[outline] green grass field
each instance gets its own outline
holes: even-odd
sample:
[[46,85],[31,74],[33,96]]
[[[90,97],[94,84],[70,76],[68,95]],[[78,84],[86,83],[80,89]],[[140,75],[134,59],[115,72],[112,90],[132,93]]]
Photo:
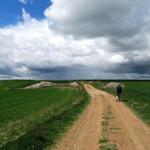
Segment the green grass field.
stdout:
[[[122,99],[125,104],[135,112],[135,114],[139,116],[143,121],[149,125],[150,125],[150,81],[119,81],[122,83],[127,87],[123,88]],[[110,92],[115,95],[114,89],[103,89],[102,87],[112,81],[97,81],[93,83],[94,86],[100,89],[105,90],[109,92]]]
[[5,150],[27,150],[33,149],[37,150],[37,149],[41,150],[48,146],[49,147],[55,144],[55,143],[59,138],[61,134],[63,134],[83,110],[88,102],[89,96],[85,91],[82,86],[75,88],[70,87],[66,88],[61,87],[61,82],[59,87],[55,87],[40,89],[32,89],[28,90],[18,89],[31,84],[39,82],[40,81],[27,81],[0,81],[0,149]]
[[40,82],[39,81],[33,80],[2,80],[4,81],[0,81],[0,90],[6,90],[16,88],[14,89],[19,88],[20,88],[36,83]]

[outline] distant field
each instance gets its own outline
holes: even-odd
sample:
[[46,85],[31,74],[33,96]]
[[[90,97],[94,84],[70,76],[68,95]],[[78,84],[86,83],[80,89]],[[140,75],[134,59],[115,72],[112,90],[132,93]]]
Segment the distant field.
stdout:
[[[126,87],[123,90],[122,98],[124,103],[132,109],[140,118],[144,120],[144,122],[150,125],[150,81],[119,81],[124,84],[125,84]],[[102,89],[102,87],[112,81],[100,81],[102,82],[97,81],[93,83],[94,86],[98,88]],[[105,89],[105,90],[114,94],[115,94],[114,89]]]
[[21,88],[29,85],[32,84],[39,82],[40,81],[32,80],[3,80],[5,81],[0,81],[0,90],[3,90],[17,88]]
[[70,87],[66,88],[61,87],[55,87],[40,89],[36,89],[24,90],[19,88],[35,83],[40,81],[0,81],[0,149],[5,150],[11,150],[9,149],[18,150],[43,149],[44,147],[51,146],[57,141],[61,133],[63,133],[68,127],[75,119],[78,115],[84,108],[88,102],[89,97],[81,85],[77,88]]

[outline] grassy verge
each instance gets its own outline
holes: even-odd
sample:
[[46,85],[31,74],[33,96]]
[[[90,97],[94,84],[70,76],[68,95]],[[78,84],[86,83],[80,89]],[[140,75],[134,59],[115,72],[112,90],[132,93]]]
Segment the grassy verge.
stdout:
[[[122,97],[123,102],[130,108],[134,111],[134,113],[140,117],[143,121],[149,125],[150,125],[150,92],[150,81],[121,81],[121,83],[122,83],[126,86],[123,90]],[[99,82],[96,82],[92,84],[97,88],[104,90],[111,93],[115,95],[114,90],[115,89],[104,89],[101,87],[112,81],[103,81]]]
[[16,150],[31,150],[41,150],[46,147],[49,146],[50,149],[57,141],[62,133],[64,133],[77,117],[79,114],[85,107],[87,103],[87,99],[83,99],[83,100],[69,108],[59,114],[49,118],[48,120],[40,124],[38,124],[22,136],[15,140],[11,142],[9,142],[4,146],[0,149],[5,150],[13,149]]
[[0,129],[0,150],[9,150],[11,149],[16,150],[41,150],[47,147],[47,146],[52,147],[63,133],[66,131],[73,122],[79,115],[88,103],[89,97],[81,85],[79,88],[50,88],[46,89],[26,90],[21,90],[13,89],[0,89],[0,112],[1,116]]

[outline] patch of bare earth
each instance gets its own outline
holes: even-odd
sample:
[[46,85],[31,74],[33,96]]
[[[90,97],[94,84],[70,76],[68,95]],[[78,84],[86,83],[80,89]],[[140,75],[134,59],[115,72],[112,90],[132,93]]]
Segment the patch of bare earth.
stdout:
[[42,81],[39,83],[33,84],[25,87],[24,89],[35,89],[42,88],[51,87],[55,85],[55,84],[51,82]]
[[[111,150],[116,150],[114,149],[123,150],[150,150],[150,128],[146,125],[137,117],[121,102],[116,102],[115,97],[108,93],[100,90],[96,89],[90,85],[85,85],[85,88],[92,97],[91,101],[86,109],[81,115],[79,119],[62,139],[58,143],[54,149],[57,150],[95,150],[102,149],[108,150],[107,147]],[[102,141],[105,135],[107,137],[106,141]]]
[[67,135],[59,142],[58,143],[54,149],[57,150],[94,150],[98,149],[99,145],[98,144],[101,128],[101,122],[102,108],[102,104],[101,106],[102,101],[97,97],[97,93],[95,93],[95,90],[91,89],[90,86],[86,85],[85,86],[86,90],[89,92],[92,97],[92,99],[90,103],[86,109],[81,115],[79,119],[73,126],[69,131]]

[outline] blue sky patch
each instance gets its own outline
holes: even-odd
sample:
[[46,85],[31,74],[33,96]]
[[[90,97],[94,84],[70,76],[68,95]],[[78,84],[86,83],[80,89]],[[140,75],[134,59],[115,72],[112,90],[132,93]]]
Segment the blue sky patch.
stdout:
[[51,5],[51,4],[50,0],[26,0],[26,3],[20,2],[25,0],[7,0],[3,1],[1,0],[0,3],[0,27],[3,27],[9,25],[15,24],[20,21],[22,21],[22,8],[23,8],[34,18],[39,19],[43,19],[44,17],[44,10]]

